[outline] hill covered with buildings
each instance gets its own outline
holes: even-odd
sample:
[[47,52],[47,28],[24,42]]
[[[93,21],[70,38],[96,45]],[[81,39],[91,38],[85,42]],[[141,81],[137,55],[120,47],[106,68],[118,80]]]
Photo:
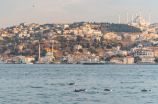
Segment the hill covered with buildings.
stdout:
[[[156,27],[151,25],[147,27],[148,26],[133,26],[126,24],[120,24],[100,23],[76,22],[71,24],[57,23],[46,24],[42,25],[33,23],[30,24],[26,23],[22,23],[19,25],[9,27],[0,29],[0,53],[1,57],[0,62],[3,63],[26,63],[30,62],[43,63],[74,63],[93,62],[106,61],[110,61],[114,63],[127,63],[122,60],[134,60],[129,63],[142,62],[142,60],[149,60],[145,59],[138,60],[140,56],[135,54],[141,52],[148,52],[152,54],[152,64],[157,56],[158,35]],[[115,60],[116,62],[112,61]],[[142,56],[145,57],[147,56]]]

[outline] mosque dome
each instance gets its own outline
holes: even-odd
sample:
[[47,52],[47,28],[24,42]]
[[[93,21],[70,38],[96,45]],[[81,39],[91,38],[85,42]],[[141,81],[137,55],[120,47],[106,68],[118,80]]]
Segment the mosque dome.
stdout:
[[45,57],[52,57],[52,53],[50,52],[49,52],[45,54]]
[[147,22],[148,21],[139,16],[138,16],[133,20],[133,24],[140,25],[141,26],[145,25],[149,25],[151,23]]

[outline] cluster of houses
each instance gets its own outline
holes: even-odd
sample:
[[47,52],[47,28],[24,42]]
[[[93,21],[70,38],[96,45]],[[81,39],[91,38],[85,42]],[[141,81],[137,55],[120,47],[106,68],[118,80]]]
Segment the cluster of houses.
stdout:
[[[16,44],[18,45],[13,47],[15,48],[17,47],[21,50],[30,42],[34,43],[39,41],[39,38],[34,35],[35,34],[42,33],[43,36],[50,37],[47,39],[42,39],[46,42],[51,42],[60,43],[57,41],[57,37],[62,36],[66,38],[68,40],[76,40],[78,35],[79,36],[80,36],[84,39],[90,41],[96,39],[97,41],[101,41],[101,37],[102,38],[106,40],[111,40],[122,41],[123,37],[125,39],[129,39],[134,42],[140,41],[139,42],[144,41],[148,43],[148,44],[140,44],[136,47],[132,48],[129,50],[120,50],[120,47],[118,46],[111,49],[106,49],[106,51],[102,53],[95,54],[91,54],[91,52],[87,51],[81,54],[81,53],[76,51],[76,53],[72,54],[68,54],[63,56],[56,59],[55,58],[53,53],[54,51],[50,49],[48,53],[46,53],[45,57],[39,57],[37,62],[36,60],[35,62],[35,57],[33,56],[24,56],[2,57],[1,55],[0,62],[1,63],[14,63],[21,64],[19,63],[27,64],[32,62],[37,63],[65,63],[72,64],[93,62],[94,63],[103,62],[101,63],[122,64],[131,64],[140,63],[144,64],[149,63],[153,64],[158,56],[158,47],[149,46],[149,44],[155,45],[157,45],[158,43],[158,35],[156,29],[158,28],[154,27],[139,27],[142,31],[142,33],[126,33],[118,34],[114,32],[109,32],[104,34],[99,30],[96,29],[101,26],[92,24],[84,23],[78,27],[72,28],[71,26],[72,24],[55,23],[47,25],[41,25],[33,23],[31,24],[26,23],[22,23],[19,25],[0,29],[0,40],[3,40],[4,38],[5,37],[22,39],[26,37],[26,38],[31,38],[25,43]],[[81,45],[74,45],[74,50],[76,50],[83,49]],[[10,50],[6,50],[5,53],[10,53]],[[123,57],[114,57],[117,55],[121,55]],[[47,34],[42,32],[49,30]],[[10,44],[12,43],[8,43],[8,45]],[[105,59],[109,58],[109,60]]]
[[54,23],[50,25],[42,25],[33,23],[31,24],[26,23],[22,23],[19,25],[0,29],[0,40],[3,40],[3,37],[15,38],[14,37],[21,39],[26,37],[31,39],[32,40],[36,40],[36,38],[34,34],[42,33],[44,31],[48,30],[50,31],[46,34],[42,34],[50,37],[52,37],[52,39],[55,37],[64,35],[69,40],[76,39],[75,37],[79,35],[80,36],[84,37],[85,39],[89,40],[89,38],[95,39],[99,41],[101,40],[101,37],[108,40],[114,39],[117,40],[122,40],[122,38],[127,38],[131,40],[132,41],[140,41],[145,40],[154,44],[157,44],[157,41],[158,35],[155,27],[138,27],[144,32],[137,34],[139,33],[124,33],[120,35],[119,35],[116,33],[112,32],[103,34],[102,32],[96,29],[97,28],[101,26],[92,24],[84,23],[80,26],[75,28],[70,26],[72,24]]
[[[11,57],[1,57],[0,59],[0,63],[6,63],[11,64],[9,63],[22,64],[36,63],[41,64],[41,63],[46,64],[51,64],[49,63],[58,64],[75,64],[92,63],[97,63],[114,64],[153,64],[157,63],[155,61],[156,57],[158,57],[158,47],[143,47],[142,43],[141,45],[140,43],[137,47],[131,48],[132,49],[128,51],[126,50],[120,50],[120,46],[114,47],[111,49],[106,49],[109,50],[103,53],[95,54],[91,54],[91,52],[89,51],[87,51],[81,54],[81,53],[76,51],[76,53],[74,54],[68,54],[65,56],[60,57],[57,59],[53,56],[53,52],[50,52],[46,53],[45,57],[40,57],[38,61],[37,60],[36,62],[34,57],[17,56]],[[74,48],[76,50],[82,49],[82,46],[80,45],[75,45]],[[109,60],[105,60],[108,58],[109,58]]]

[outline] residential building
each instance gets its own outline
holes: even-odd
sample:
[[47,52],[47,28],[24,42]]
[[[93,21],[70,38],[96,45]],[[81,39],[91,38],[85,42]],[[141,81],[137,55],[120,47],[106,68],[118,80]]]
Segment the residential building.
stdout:
[[22,59],[22,63],[26,64],[32,62],[30,61],[35,61],[35,58],[33,57],[25,57],[23,58]]
[[17,64],[21,64],[22,62],[22,58],[24,58],[24,56],[17,56],[13,58],[13,62]]
[[82,46],[80,45],[75,45],[74,48],[76,50],[82,49]]
[[142,60],[140,61],[138,62],[140,63],[155,63],[154,59],[155,61],[155,53],[150,50],[138,50],[140,51],[136,51],[134,54],[134,57],[138,57]]
[[134,64],[134,57],[130,56],[127,56],[123,58],[123,64]]
[[112,58],[111,60],[110,58],[110,63],[118,64],[122,64],[122,60],[118,58]]
[[69,25],[67,24],[62,24],[61,27],[62,29],[69,28]]
[[116,39],[117,34],[112,33],[108,33],[104,35],[103,34],[103,38],[108,40],[115,39]]
[[30,34],[25,33],[22,33],[18,34],[18,36],[19,38],[30,37]]
[[75,59],[74,56],[68,56],[68,63],[74,63]]

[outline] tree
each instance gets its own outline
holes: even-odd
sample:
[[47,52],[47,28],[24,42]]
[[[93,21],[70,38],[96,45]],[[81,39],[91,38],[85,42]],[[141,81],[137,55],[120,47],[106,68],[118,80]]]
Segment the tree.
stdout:
[[31,63],[35,64],[37,62],[34,60],[32,60]]
[[77,39],[76,39],[79,43],[82,39],[82,37],[81,36],[77,36]]
[[133,26],[131,26],[124,24],[115,24],[111,23],[113,24],[105,23],[101,25],[101,28],[104,29],[104,28],[112,32],[114,31],[117,32],[141,32],[141,30],[140,29]]
[[137,62],[141,61],[141,58],[137,56],[138,57],[134,57],[134,63],[139,63]]
[[70,30],[70,28],[68,27],[66,28],[64,29],[66,30]]
[[59,36],[59,41],[62,42],[67,42],[67,39],[65,37],[61,36],[60,38]]
[[107,61],[111,61],[109,60],[113,57],[108,57],[104,60]]
[[74,35],[73,31],[72,33],[71,31],[70,35]]
[[44,55],[48,52],[45,50],[43,50],[41,55],[44,56],[46,56]]
[[78,52],[83,53],[83,50],[81,49],[78,50],[80,51]]
[[158,59],[153,60],[157,63],[158,61]]
[[8,37],[4,37],[4,39],[8,42],[12,42],[10,38]]
[[7,49],[7,47],[3,47],[2,49],[2,53],[6,51]]
[[90,44],[88,42],[86,45],[87,48],[90,48]]

